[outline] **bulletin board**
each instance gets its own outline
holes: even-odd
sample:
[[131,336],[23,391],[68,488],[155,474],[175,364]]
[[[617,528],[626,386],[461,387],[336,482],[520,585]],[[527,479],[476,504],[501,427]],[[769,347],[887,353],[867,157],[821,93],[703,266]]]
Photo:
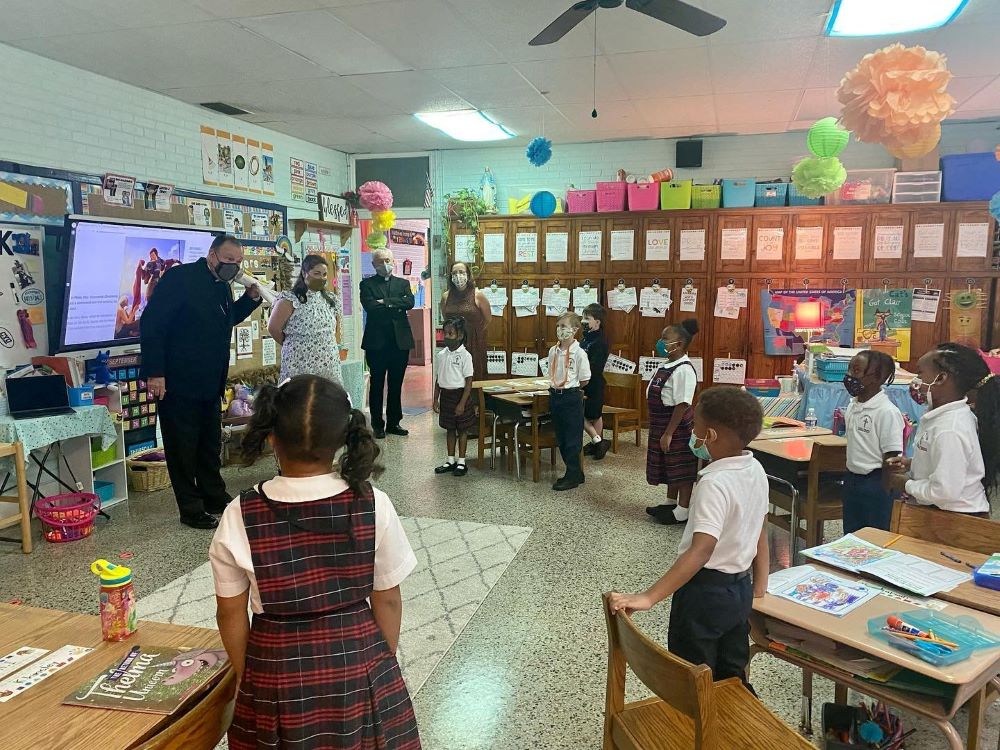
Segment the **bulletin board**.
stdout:
[[4,171],[0,171],[0,221],[27,224],[62,225],[65,214],[73,212],[73,187],[72,182]]

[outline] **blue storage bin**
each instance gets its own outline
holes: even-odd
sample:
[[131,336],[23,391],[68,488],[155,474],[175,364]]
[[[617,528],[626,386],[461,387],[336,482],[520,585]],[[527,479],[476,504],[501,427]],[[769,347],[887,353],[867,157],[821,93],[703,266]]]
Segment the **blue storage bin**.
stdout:
[[111,502],[114,498],[114,485],[112,482],[94,479],[94,493],[101,499],[102,505]]
[[822,197],[816,198],[809,198],[803,195],[798,191],[793,183],[789,183],[788,188],[788,206],[813,206],[822,204]]
[[849,360],[845,358],[831,358],[820,356],[816,358],[816,372],[820,379],[826,382],[838,382],[842,381],[847,373],[849,366]]
[[786,205],[788,183],[763,183],[757,182],[755,189],[755,206],[760,207],[782,207]]
[[756,181],[753,179],[722,179],[722,205],[725,208],[738,207],[753,207],[756,194]]
[[947,155],[940,157],[943,175],[942,194],[942,201],[988,201],[996,192],[1000,191],[1000,163],[992,152]]
[[69,405],[75,407],[94,406],[94,398],[95,386],[90,384],[83,385],[69,388]]

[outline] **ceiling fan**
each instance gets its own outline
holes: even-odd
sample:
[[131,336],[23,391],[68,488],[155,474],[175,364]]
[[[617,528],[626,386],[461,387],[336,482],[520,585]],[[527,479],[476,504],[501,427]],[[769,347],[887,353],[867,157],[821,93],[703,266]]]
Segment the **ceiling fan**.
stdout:
[[626,7],[673,26],[696,36],[706,36],[721,30],[726,24],[726,20],[679,0],[582,0],[572,6],[529,42],[529,46],[541,46],[556,42],[598,9],[608,9],[620,7],[623,3]]

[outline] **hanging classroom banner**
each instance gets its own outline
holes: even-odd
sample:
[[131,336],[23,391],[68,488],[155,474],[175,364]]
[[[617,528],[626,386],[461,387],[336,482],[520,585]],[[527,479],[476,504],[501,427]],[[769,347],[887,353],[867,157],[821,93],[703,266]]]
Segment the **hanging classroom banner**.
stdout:
[[259,194],[262,192],[262,163],[260,142],[256,140],[247,138],[247,143],[248,159],[247,163],[248,181],[248,186],[249,192]]
[[856,311],[856,321],[855,342],[857,346],[869,346],[873,349],[883,351],[893,357],[896,361],[905,362],[910,359],[910,352],[912,317],[912,289],[878,289],[859,290]]
[[201,151],[203,182],[206,185],[214,186],[218,184],[218,149],[216,133],[215,129],[207,126],[201,126],[200,130],[201,136]]
[[261,143],[262,175],[262,186],[263,194],[272,196],[275,195],[274,168],[273,167],[274,159],[273,146],[267,143]]
[[[852,347],[854,338],[855,310],[855,290],[838,289],[763,289],[760,293],[760,305],[763,323],[765,354],[778,356],[804,354],[806,336],[812,342],[818,342],[833,346]],[[820,302],[822,329],[805,330],[798,328],[795,313],[798,304],[804,302]]]
[[0,171],[0,221],[28,224],[45,224],[63,226],[65,214],[74,213],[71,182]]
[[218,184],[221,187],[226,187],[230,188],[234,187],[233,157],[233,144],[231,138],[231,134],[227,131],[216,130],[217,148],[217,154]]
[[33,356],[48,354],[43,253],[44,241],[44,228],[39,225],[0,224],[0,367],[8,368],[29,363]]

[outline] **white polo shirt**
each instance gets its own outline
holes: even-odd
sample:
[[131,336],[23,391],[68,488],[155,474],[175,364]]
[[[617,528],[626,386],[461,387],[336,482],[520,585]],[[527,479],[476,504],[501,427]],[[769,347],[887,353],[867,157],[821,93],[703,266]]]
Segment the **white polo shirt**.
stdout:
[[452,390],[457,389],[464,389],[467,377],[474,377],[474,368],[471,354],[462,344],[453,352],[446,347],[438,351],[436,358],[437,384],[442,389]]
[[579,342],[575,340],[567,351],[563,351],[558,345],[551,348],[549,354],[549,378],[553,388],[563,389],[580,387],[582,383],[588,382],[592,376],[589,359]]
[[[216,594],[223,597],[234,597],[249,589],[250,609],[257,614],[263,612],[253,566],[250,546],[243,519],[239,496],[226,507],[209,549],[209,553]],[[416,567],[417,561],[392,503],[384,492],[375,488],[375,551],[373,588],[377,591],[392,589],[400,584]],[[289,503],[304,502],[336,496],[348,488],[346,482],[336,473],[312,477],[294,478],[278,476],[264,483],[263,488],[268,497],[276,502]]]
[[902,453],[904,421],[901,413],[884,392],[880,392],[863,404],[854,398],[850,401],[845,414],[847,447],[846,451],[847,467],[853,474],[866,475],[883,467],[883,454],[891,452]]
[[[674,372],[663,386],[661,390],[661,401],[664,406],[671,407],[684,403],[691,405],[694,403],[694,396],[697,385],[697,375],[689,357],[686,354],[662,369],[670,370]],[[652,382],[652,378],[647,386],[647,397]]]
[[982,482],[985,475],[985,469],[979,441],[977,421],[965,398],[927,411],[919,422],[915,440],[910,474],[912,478],[906,482],[905,491],[921,505],[934,505],[943,510],[962,512],[989,512],[989,505]]
[[717,543],[712,555],[704,567],[726,573],[741,573],[750,569],[757,552],[757,545],[768,509],[769,487],[764,469],[749,451],[744,451],[742,455],[713,461],[700,471],[691,497],[690,512],[677,553],[682,554],[690,548],[695,533],[705,533],[715,538]]

